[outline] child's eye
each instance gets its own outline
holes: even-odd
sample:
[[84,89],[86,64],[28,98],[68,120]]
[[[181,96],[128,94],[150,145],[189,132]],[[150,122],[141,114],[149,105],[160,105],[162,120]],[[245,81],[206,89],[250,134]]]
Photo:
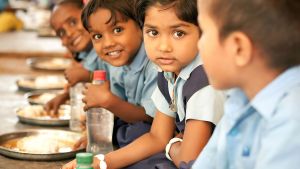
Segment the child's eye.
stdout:
[[64,29],[58,29],[60,30],[56,31],[57,37],[58,35],[61,39],[64,35],[65,36],[66,33]]
[[113,31],[116,35],[117,34],[123,31],[123,28],[119,27],[115,28],[114,27]]
[[73,27],[74,26],[78,23],[77,22],[75,18],[73,18],[69,21],[69,25]]
[[102,35],[100,34],[94,34],[93,37],[93,39],[98,40],[102,38]]
[[173,34],[175,38],[180,38],[184,36],[186,34],[182,31],[175,31],[174,34]]
[[150,30],[146,32],[150,37],[154,37],[158,35],[158,31],[154,30]]

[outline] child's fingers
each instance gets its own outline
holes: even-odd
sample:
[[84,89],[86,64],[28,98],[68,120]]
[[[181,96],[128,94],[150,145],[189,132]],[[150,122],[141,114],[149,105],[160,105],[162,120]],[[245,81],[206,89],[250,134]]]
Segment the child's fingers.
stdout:
[[46,112],[50,112],[52,108],[52,106],[51,102],[48,102],[45,106],[44,104],[44,109]]
[[87,104],[87,100],[85,96],[82,100],[83,103],[86,104]]
[[82,92],[83,95],[86,95],[87,91],[87,89],[83,89]]
[[58,114],[58,110],[60,105],[56,105],[54,106],[52,111],[50,111],[50,115],[53,117],[56,117]]
[[85,89],[87,89],[93,84],[89,83],[86,83],[85,85]]
[[86,105],[83,107],[84,111],[86,111],[90,108]]
[[76,167],[76,160],[72,160],[72,161],[66,164],[61,168],[63,169],[75,169]]
[[81,137],[75,144],[74,143],[73,150],[78,150],[80,148],[85,148],[87,144],[87,140],[86,136]]

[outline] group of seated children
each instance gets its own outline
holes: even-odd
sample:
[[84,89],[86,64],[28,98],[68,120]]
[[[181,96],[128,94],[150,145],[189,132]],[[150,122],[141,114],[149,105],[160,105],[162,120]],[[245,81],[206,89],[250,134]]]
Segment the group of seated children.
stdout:
[[[82,81],[90,81],[90,71],[97,69],[105,69],[109,79],[102,85],[87,85],[84,94],[85,110],[96,107],[102,107],[112,112],[116,117],[113,137],[116,150],[103,155],[95,155],[94,160],[94,168],[159,169],[179,168],[212,169],[249,169],[284,168],[295,169],[299,167],[300,149],[300,115],[297,111],[297,101],[300,96],[300,3],[295,0],[187,0],[91,0],[83,7],[81,0],[63,0],[54,7],[51,18],[51,24],[66,47],[72,52],[83,55],[83,62],[66,70],[66,76],[70,86]],[[68,96],[67,92],[48,103],[48,109],[55,109]],[[76,169],[76,161],[74,160],[63,166],[63,169]],[[98,57],[93,54],[94,50]]]

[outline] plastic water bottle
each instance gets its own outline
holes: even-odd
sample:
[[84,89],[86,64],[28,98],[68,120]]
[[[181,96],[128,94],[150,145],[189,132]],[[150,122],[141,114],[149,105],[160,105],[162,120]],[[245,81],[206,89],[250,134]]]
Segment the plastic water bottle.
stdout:
[[76,169],[93,169],[93,165],[92,167],[93,161],[93,154],[91,153],[77,153],[76,156],[76,163],[77,161]]
[[[109,152],[113,150],[112,143],[112,136],[113,132],[114,118],[113,114],[109,111],[103,108],[90,108],[87,112],[86,116],[87,118],[87,136],[88,140],[87,145],[87,152],[89,152],[95,154],[103,153],[104,154]],[[94,85],[100,85],[104,83],[106,78],[106,72],[102,70],[96,70],[98,71],[94,71],[94,75],[93,82]]]
[[70,129],[74,131],[83,131],[85,128],[85,124],[84,119],[85,113],[83,109],[84,105],[84,104],[82,101],[83,95],[82,93],[84,88],[84,84],[82,83],[77,83],[77,84],[70,88],[70,98],[71,112],[70,125]]

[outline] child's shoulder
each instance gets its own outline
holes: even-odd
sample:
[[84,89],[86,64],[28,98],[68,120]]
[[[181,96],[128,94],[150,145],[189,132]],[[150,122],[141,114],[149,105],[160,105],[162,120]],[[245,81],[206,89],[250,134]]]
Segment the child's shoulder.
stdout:
[[285,115],[293,119],[294,118],[298,118],[296,119],[300,120],[299,106],[300,94],[300,82],[299,84],[289,89],[284,95],[279,105],[278,106],[278,112],[284,111]]
[[143,69],[144,69],[144,71],[146,75],[149,74],[155,74],[157,77],[158,69],[157,65],[156,65],[151,61],[147,58],[146,62]]

